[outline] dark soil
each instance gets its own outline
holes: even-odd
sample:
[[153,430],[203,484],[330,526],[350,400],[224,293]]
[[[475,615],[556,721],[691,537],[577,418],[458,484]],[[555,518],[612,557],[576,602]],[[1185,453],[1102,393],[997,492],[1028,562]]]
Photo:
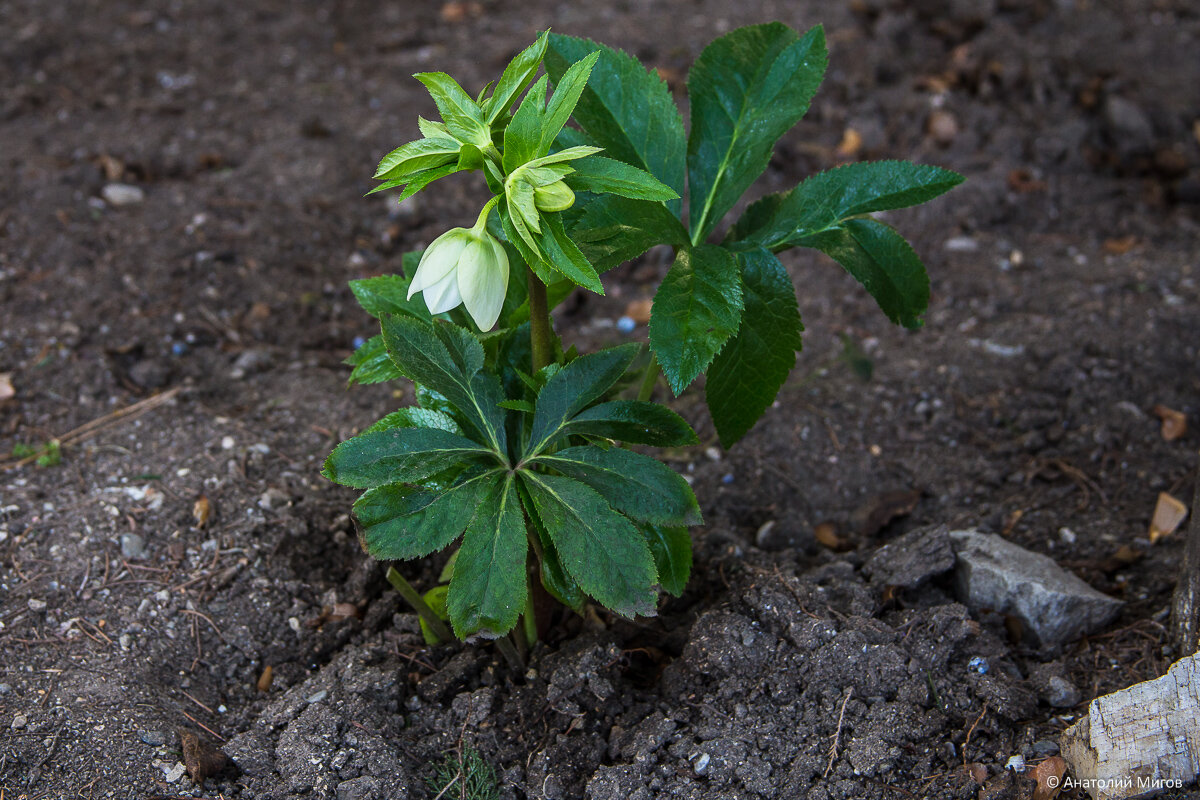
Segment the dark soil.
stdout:
[[[664,0],[622,3],[232,3],[7,0],[0,12],[0,365],[16,392],[0,404],[0,450],[43,443],[97,419],[105,423],[67,440],[58,466],[15,466],[0,476],[0,794],[13,798],[421,798],[441,754],[469,744],[498,769],[504,798],[767,798],[1026,797],[1031,784],[1003,769],[1013,754],[1036,763],[1092,697],[1162,674],[1173,659],[1164,627],[1182,544],[1144,538],[1158,493],[1189,497],[1200,416],[1200,273],[1200,14],[1186,0],[931,0],[809,4]],[[364,196],[376,158],[416,134],[415,118],[434,109],[411,72],[445,69],[476,90],[544,27],[620,45],[661,70],[682,96],[685,71],[707,41],[736,26],[770,20],[827,27],[832,68],[808,118],[785,138],[761,188],[774,191],[848,158],[904,158],[956,168],[969,182],[930,206],[890,216],[927,261],[935,292],[924,331],[893,329],[851,279],[821,257],[788,255],[808,334],[795,376],[757,428],[728,453],[699,447],[673,462],[694,479],[708,525],[696,532],[696,573],[687,593],[649,620],[571,619],[534,653],[528,673],[514,675],[490,647],[425,648],[414,620],[359,550],[347,514],[353,495],[320,479],[318,465],[334,444],[406,400],[389,387],[345,388],[344,356],[372,327],[345,287],[349,279],[397,270],[400,254],[469,219],[473,188],[465,180],[401,206]],[[992,619],[971,619],[944,576],[901,593],[871,582],[861,568],[874,550],[907,530],[938,523],[1000,532],[1127,602],[1111,629],[1057,650],[1032,648]],[[566,337],[592,346],[620,339],[612,322],[651,291],[667,266],[653,255],[617,271],[607,298],[579,297],[558,318]],[[180,772],[180,727],[225,750],[240,766],[198,786]],[[1168,443],[1151,409],[1159,404],[1188,414],[1194,430]],[[1082,698],[1073,708],[1048,705],[1044,676],[1067,677]],[[695,389],[674,402],[710,443],[714,437]],[[866,382],[845,362],[844,336],[874,365]],[[167,402],[131,416],[112,413],[175,389]],[[142,199],[123,204],[110,184],[136,185]],[[423,587],[437,563],[403,567]],[[851,129],[860,143],[838,152]]]

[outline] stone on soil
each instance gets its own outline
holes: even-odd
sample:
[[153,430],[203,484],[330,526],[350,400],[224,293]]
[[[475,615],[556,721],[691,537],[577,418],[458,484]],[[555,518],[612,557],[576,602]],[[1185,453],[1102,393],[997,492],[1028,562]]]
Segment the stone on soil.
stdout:
[[1200,654],[1194,654],[1173,664],[1166,675],[1093,700],[1088,715],[1064,732],[1061,738],[1062,754],[1070,765],[1072,776],[1084,783],[1094,800],[1115,800],[1142,794],[1152,787],[1168,788],[1188,784],[1200,774]]
[[955,566],[955,556],[951,545],[947,526],[941,525],[910,532],[879,548],[864,565],[864,572],[877,584],[914,588],[934,576],[950,570]]
[[1040,645],[1057,645],[1103,628],[1115,617],[1121,606],[1121,602],[1099,592],[1077,577],[1061,568],[1049,557],[1029,551],[996,535],[964,530],[949,533],[957,557],[956,586],[960,600],[974,611],[987,610],[1016,615],[1034,640]]

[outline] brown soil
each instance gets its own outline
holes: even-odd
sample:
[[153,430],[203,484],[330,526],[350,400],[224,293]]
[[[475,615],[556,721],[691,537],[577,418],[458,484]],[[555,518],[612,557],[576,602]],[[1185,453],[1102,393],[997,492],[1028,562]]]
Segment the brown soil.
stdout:
[[[502,776],[503,798],[850,798],[1027,796],[1029,783],[1003,771],[1013,754],[1036,763],[1093,696],[1162,674],[1172,659],[1164,626],[1182,546],[1171,536],[1151,547],[1145,532],[1158,493],[1189,497],[1200,416],[1200,294],[1196,242],[1200,224],[1200,16],[1186,0],[1020,2],[996,0],[795,4],[768,2],[521,3],[206,3],[9,0],[0,11],[0,365],[16,392],[0,404],[0,452],[62,436],[96,419],[106,423],[66,441],[59,466],[12,468],[0,475],[0,793],[7,797],[425,798],[434,760],[461,742],[477,748]],[[657,66],[682,95],[685,70],[708,40],[736,26],[775,19],[828,30],[832,68],[808,118],[785,138],[761,188],[776,191],[850,156],[838,149],[850,129],[861,138],[852,158],[904,158],[956,168],[969,182],[930,206],[890,216],[926,259],[935,292],[924,331],[893,329],[854,282],[821,257],[789,254],[807,333],[797,373],[758,427],[728,454],[696,447],[673,462],[693,478],[708,524],[696,532],[696,573],[688,592],[651,620],[569,622],[534,654],[529,673],[514,676],[489,647],[424,647],[414,621],[359,550],[346,514],[354,495],[320,479],[318,465],[334,444],[406,400],[387,386],[346,389],[342,360],[372,327],[345,287],[349,279],[397,270],[400,254],[467,220],[474,188],[462,181],[398,208],[388,198],[363,198],[376,158],[416,134],[415,117],[434,108],[411,73],[440,68],[477,89],[542,28],[600,39]],[[1110,630],[1055,651],[1030,648],[991,620],[970,620],[945,578],[894,597],[859,569],[876,548],[905,531],[937,522],[991,530],[1048,556],[1127,604]],[[569,302],[558,319],[565,336],[591,346],[621,339],[612,322],[649,293],[666,268],[654,254],[614,272],[609,296]],[[241,767],[197,785],[175,775],[182,727],[223,748]],[[1050,670],[1070,678],[1084,701],[1073,708],[1050,707],[1033,678]],[[1186,412],[1194,430],[1165,442],[1153,406]],[[695,390],[673,402],[707,441],[714,437]],[[841,357],[844,335],[873,363],[866,382]],[[122,205],[104,190],[116,182],[139,187],[142,200]],[[166,402],[123,417],[113,412],[177,389]],[[829,522],[844,547],[835,553],[813,535]],[[441,564],[404,567],[423,586]],[[962,766],[975,763],[988,775],[981,787]]]

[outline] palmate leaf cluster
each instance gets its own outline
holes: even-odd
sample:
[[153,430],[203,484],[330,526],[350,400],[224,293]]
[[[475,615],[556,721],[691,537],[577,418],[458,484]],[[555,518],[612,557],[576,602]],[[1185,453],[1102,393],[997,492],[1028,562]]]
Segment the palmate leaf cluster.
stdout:
[[[456,636],[499,636],[513,627],[526,606],[528,547],[537,549],[541,582],[556,599],[579,611],[588,596],[622,615],[653,615],[659,587],[679,595],[690,569],[690,542],[685,526],[700,523],[700,510],[690,487],[677,473],[653,458],[611,444],[615,440],[661,447],[696,444],[695,434],[682,418],[659,404],[608,397],[639,352],[636,344],[603,350],[527,375],[512,363],[515,354],[497,347],[491,356],[471,332],[445,320],[424,320],[399,308],[389,312],[373,305],[380,313],[382,345],[393,368],[416,384],[419,406],[400,409],[336,448],[326,461],[324,475],[335,482],[367,490],[353,506],[364,548],[377,559],[416,559],[460,542],[445,604]],[[523,389],[516,396],[506,395],[501,378],[505,374]]]
[[[527,265],[553,307],[579,286],[603,294],[602,273],[659,245],[671,246],[675,259],[655,295],[648,329],[651,356],[676,395],[705,374],[705,398],[720,440],[727,447],[743,437],[772,402],[794,365],[803,330],[795,288],[777,254],[797,246],[823,251],[861,283],[892,322],[918,328],[930,297],[923,263],[903,238],[873,214],[923,203],[955,187],[963,177],[945,169],[896,161],[849,164],[814,175],[787,192],[760,197],[735,219],[725,219],[767,167],[777,142],[805,114],[823,78],[828,54],[820,26],[802,34],[776,23],[738,29],[708,45],[688,74],[690,121],[685,123],[666,83],[631,56],[585,39],[544,33],[474,99],[445,73],[418,74],[440,110],[441,121],[419,120],[422,138],[387,153],[375,173],[382,189],[400,189],[402,199],[457,171],[480,171],[493,196],[478,218],[514,265]],[[681,593],[692,564],[687,526],[700,523],[699,507],[688,484],[670,468],[622,445],[677,446],[697,443],[694,431],[664,406],[618,396],[641,349],[635,343],[581,356],[550,335],[553,363],[535,370],[530,339],[532,305],[523,268],[511,269],[496,330],[480,332],[460,307],[434,317],[407,290],[422,253],[405,254],[402,274],[352,281],[355,296],[382,328],[350,357],[352,383],[411,379],[418,405],[394,412],[335,449],[324,466],[327,478],[366,491],[353,506],[364,548],[378,559],[415,559],[459,543],[442,600],[456,636],[501,636],[528,610],[532,579],[561,602],[579,611],[588,597],[623,615],[653,614],[658,590]]]

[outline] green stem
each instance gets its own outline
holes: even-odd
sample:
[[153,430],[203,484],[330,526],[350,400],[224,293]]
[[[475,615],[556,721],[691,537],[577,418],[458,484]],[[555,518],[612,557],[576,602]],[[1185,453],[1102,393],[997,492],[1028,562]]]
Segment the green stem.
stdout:
[[553,361],[553,335],[551,318],[549,314],[546,285],[527,266],[527,278],[530,314],[530,323],[532,358],[532,368],[535,373]]
[[649,401],[653,394],[660,372],[656,357],[651,350],[650,359],[645,369],[637,397],[638,401]]
[[519,673],[524,672],[524,665],[511,639],[506,636],[502,636],[494,640],[497,648],[505,658],[513,669]]
[[454,635],[444,622],[429,606],[406,579],[393,567],[389,567],[386,577],[389,582],[401,595],[426,623],[429,628],[441,642],[449,642],[454,640]]
[[527,571],[527,596],[524,613],[522,618],[526,641],[530,649],[538,641],[538,629],[533,591],[533,584]]

